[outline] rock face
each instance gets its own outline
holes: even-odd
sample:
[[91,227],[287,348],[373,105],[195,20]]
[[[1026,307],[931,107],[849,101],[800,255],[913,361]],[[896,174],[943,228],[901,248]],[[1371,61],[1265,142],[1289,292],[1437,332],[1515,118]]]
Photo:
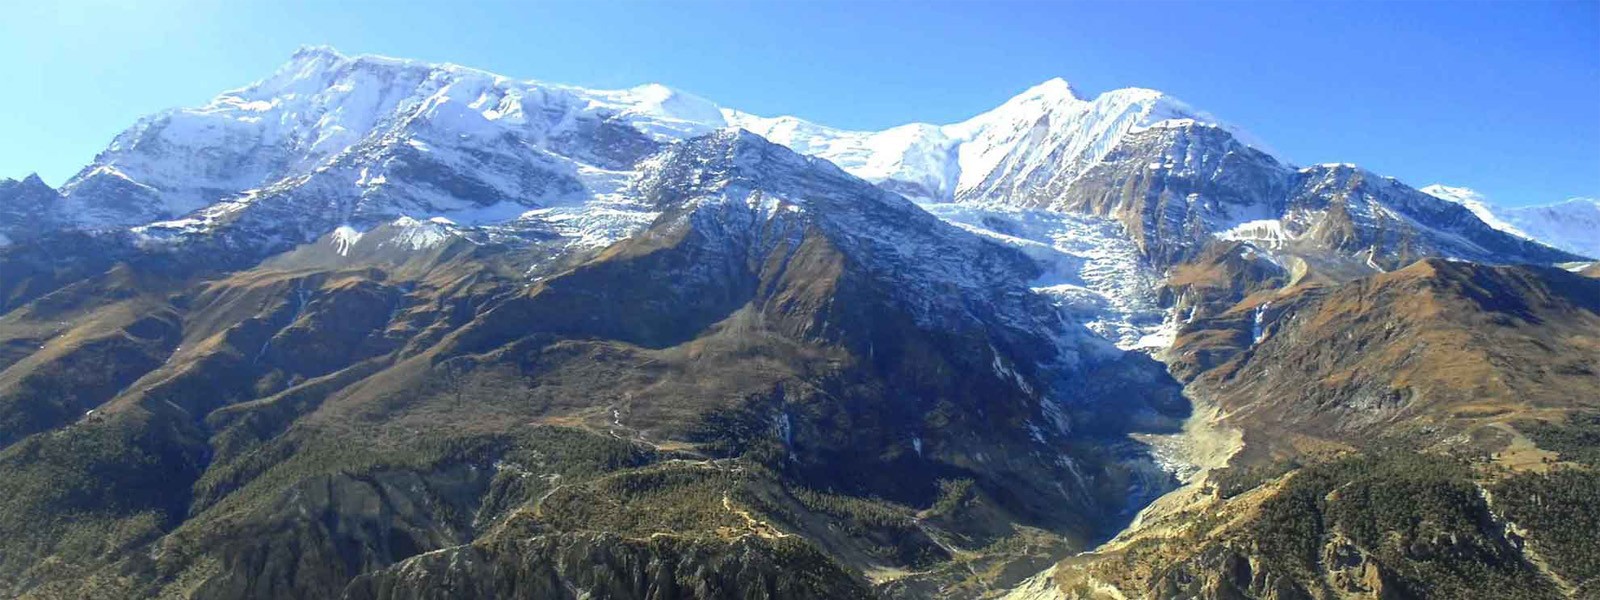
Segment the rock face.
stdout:
[[1084,100],[1061,79],[1046,82],[969,121],[948,125],[913,124],[878,132],[847,132],[786,117],[760,118],[657,85],[608,92],[510,79],[467,68],[369,56],[347,57],[325,48],[305,48],[267,79],[219,95],[203,108],[171,110],[145,119],[116,138],[92,163],[63,186],[59,202],[17,201],[60,227],[135,229],[143,236],[172,242],[221,237],[227,252],[247,252],[257,259],[347,226],[359,231],[402,217],[446,219],[464,226],[568,230],[592,246],[615,242],[650,220],[618,194],[642,159],[666,143],[728,127],[744,128],[805,154],[830,160],[858,177],[920,202],[958,202],[997,207],[1046,207],[1116,218],[1160,270],[1180,260],[1212,237],[1266,235],[1274,242],[1299,241],[1299,252],[1372,270],[1397,268],[1425,255],[1498,263],[1546,263],[1577,259],[1488,226],[1447,202],[1353,167],[1320,166],[1297,170],[1282,164],[1248,134],[1155,90],[1123,89]]
[[57,220],[61,217],[59,205],[62,201],[60,195],[46,184],[36,175],[31,175],[21,180],[0,179],[0,247],[28,240],[43,232],[58,226]]
[[1323,165],[1291,170],[1263,152],[1241,144],[1221,128],[1193,123],[1174,123],[1129,135],[1110,155],[1063,191],[1045,194],[1048,204],[1061,210],[1092,213],[1116,218],[1151,259],[1161,266],[1186,261],[1209,239],[1246,240],[1280,261],[1297,260],[1331,264],[1325,268],[1336,272],[1357,268],[1370,272],[1396,269],[1423,257],[1442,256],[1489,263],[1518,262],[1549,264],[1577,257],[1498,230],[1480,221],[1468,210],[1351,165]]
[[[940,565],[1016,536],[1054,539],[1039,551],[1083,547],[1127,519],[1138,454],[1117,449],[1131,432],[1170,429],[1185,412],[1176,387],[1148,357],[1125,353],[1062,316],[1048,298],[1025,287],[1039,269],[1024,253],[944,223],[900,197],[751,134],[729,130],[672,145],[641,162],[627,201],[658,215],[644,230],[619,243],[540,267],[531,282],[520,271],[527,244],[506,245],[446,223],[396,222],[359,234],[337,234],[239,272],[199,264],[157,278],[136,262],[32,299],[9,316],[17,350],[8,413],[21,420],[7,432],[11,530],[24,532],[7,553],[10,590],[58,594],[182,593],[199,597],[392,596],[388,567],[414,585],[420,568],[441,585],[478,572],[411,557],[441,549],[527,572],[482,583],[494,589],[538,590],[560,582],[624,595],[671,589],[708,598],[764,590],[776,597],[863,593],[865,578],[837,573],[909,570]],[[130,531],[107,548],[86,551],[58,540],[103,530]],[[61,511],[65,497],[94,521],[24,520]],[[771,571],[785,557],[810,557],[814,571]],[[113,368],[102,383],[80,365],[93,359]],[[746,570],[725,580],[699,575],[710,567]],[[505,544],[544,548],[534,555],[506,555]],[[577,555],[617,570],[578,570]],[[996,552],[1032,565],[1038,554]],[[115,578],[85,576],[108,563]],[[65,480],[47,477],[60,469],[82,474]],[[81,444],[114,453],[72,451]]]
[[[1578,589],[1586,569],[1545,571],[1496,518],[1529,521],[1537,552],[1581,557],[1587,548],[1543,524],[1567,518],[1531,500],[1588,488],[1561,483],[1503,486],[1435,454],[1469,450],[1548,458],[1524,433],[1587,406],[1600,353],[1595,279],[1544,267],[1487,264],[1568,262],[1578,258],[1484,223],[1470,210],[1351,166],[1289,167],[1244,133],[1154,90],[1115,90],[1087,100],[1054,79],[964,123],[850,133],[789,118],[757,118],[657,85],[608,92],[508,79],[471,69],[305,48],[266,80],[137,123],[58,191],[36,178],[0,182],[0,594],[31,597],[354,598],[467,597],[986,597],[1007,591],[1169,597],[1416,597],[1486,581],[1516,592]],[[1203,400],[1247,441],[1234,466],[1202,480],[1162,441],[1182,435],[1192,399]],[[1427,457],[1378,453],[1397,437],[1427,445]],[[1120,534],[1110,545],[1041,576],[1038,569]],[[1177,541],[1156,534],[1189,520]]]
[[[1223,399],[1232,420],[1274,422],[1278,427],[1339,441],[1431,429],[1455,430],[1510,403],[1519,411],[1572,408],[1583,404],[1600,373],[1593,349],[1600,340],[1600,286],[1592,279],[1554,268],[1492,267],[1433,259],[1390,273],[1335,286],[1306,288],[1280,295],[1261,293],[1215,318],[1198,320],[1185,328],[1172,350],[1180,364],[1202,355],[1213,365],[1195,381],[1207,393]],[[1277,368],[1288,363],[1302,367],[1293,371]]]

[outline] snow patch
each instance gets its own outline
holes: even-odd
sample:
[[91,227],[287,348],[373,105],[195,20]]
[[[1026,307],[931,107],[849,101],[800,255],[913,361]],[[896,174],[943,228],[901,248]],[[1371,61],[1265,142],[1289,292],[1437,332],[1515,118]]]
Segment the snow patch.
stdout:
[[1530,237],[1511,224],[1506,222],[1496,215],[1493,207],[1482,194],[1468,188],[1447,186],[1439,184],[1434,184],[1418,189],[1432,196],[1464,206],[1486,224],[1495,229],[1525,238]]
[[392,244],[412,250],[420,250],[432,248],[442,245],[455,236],[448,226],[434,221],[420,221],[408,216],[402,216],[389,224],[399,230],[389,239],[382,243],[386,245]]
[[1082,325],[1123,350],[1156,347],[1168,334],[1169,312],[1160,306],[1157,294],[1162,278],[1143,259],[1141,253],[1118,222],[1085,215],[958,203],[934,203],[921,206],[947,222],[1016,249],[1035,260],[1043,273],[1029,286],[1053,300],[1065,319]]
[[1003,380],[1008,380],[1014,382],[1024,393],[1030,397],[1034,395],[1033,387],[1014,369],[1008,365],[1006,360],[1001,356],[1000,352],[991,345],[989,348],[992,355],[992,367],[997,376]]
[[1434,184],[1420,189],[1432,196],[1462,205],[1486,224],[1498,230],[1592,258],[1600,257],[1600,199],[1575,198],[1553,204],[1515,207],[1502,207],[1495,204],[1482,194],[1469,188]]
[[357,230],[347,225],[343,225],[335,229],[330,235],[330,242],[334,245],[336,253],[342,256],[347,256],[350,250],[363,236],[363,232]]
[[1244,222],[1218,234],[1217,237],[1224,240],[1262,242],[1268,247],[1274,249],[1282,248],[1283,244],[1293,239],[1294,236],[1289,233],[1280,219],[1263,219]]
[[1254,310],[1252,318],[1252,344],[1258,344],[1267,336],[1264,327],[1264,321],[1266,313],[1270,307],[1271,302],[1267,301],[1257,306]]

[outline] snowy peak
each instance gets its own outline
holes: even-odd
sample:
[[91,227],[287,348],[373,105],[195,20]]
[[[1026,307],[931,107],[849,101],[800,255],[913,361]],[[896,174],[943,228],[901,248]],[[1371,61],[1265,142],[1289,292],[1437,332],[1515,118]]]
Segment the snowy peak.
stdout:
[[[848,172],[914,200],[1028,204],[1058,191],[1106,154],[1129,132],[1175,120],[1217,121],[1153,89],[1114,90],[1088,101],[1059,77],[1035,85],[988,112],[951,126],[915,123],[873,132],[844,131],[789,117],[764,118],[721,107],[709,100],[655,83],[619,90],[595,90],[509,78],[466,67],[368,55],[348,56],[326,46],[306,46],[265,79],[221,94],[202,107],[172,110],[148,117],[117,137],[107,150],[62,189],[82,209],[80,221],[90,227],[128,226],[173,219],[289,181],[325,172],[355,155],[370,157],[351,184],[368,190],[364,182],[396,182],[385,175],[417,152],[431,152],[450,169],[478,168],[479,149],[513,141],[556,156],[517,157],[506,147],[506,160],[545,163],[479,179],[488,200],[539,206],[555,200],[601,194],[615,185],[585,180],[586,169],[627,170],[631,161],[653,150],[644,142],[607,142],[608,148],[573,147],[606,126],[634,129],[658,145],[701,135],[725,127],[741,127],[807,155],[829,160]],[[567,182],[551,186],[552,176],[529,177],[532,170],[547,171],[564,161],[577,161],[579,173],[559,176]],[[461,203],[424,198],[388,213],[409,214]]]
[[1044,98],[1082,100],[1071,84],[1059,77],[1055,77],[1039,84],[1018,95],[1015,99],[1034,97]]
[[1502,219],[1495,213],[1495,209],[1483,195],[1473,189],[1462,187],[1455,187],[1438,184],[1434,184],[1420,188],[1421,192],[1464,206],[1486,224],[1498,230],[1531,239],[1532,237]]
[[1575,197],[1559,202],[1540,206],[1522,207],[1528,210],[1540,210],[1544,209],[1580,211],[1600,210],[1600,198]]
[[947,126],[951,133],[959,137],[967,137],[982,128],[995,126],[1007,122],[1028,122],[1050,113],[1076,110],[1086,103],[1066,81],[1058,77],[1036,85],[1014,96],[994,109],[980,114],[964,122]]
[[1110,91],[1086,100],[1067,82],[1057,77],[1031,87],[995,108],[961,122],[947,125],[913,123],[879,131],[850,131],[831,128],[792,117],[763,117],[725,110],[724,115],[729,124],[746,128],[797,151],[832,161],[846,171],[917,201],[934,202],[957,200],[993,204],[1026,205],[1047,204],[1094,163],[1104,158],[1128,134],[1150,127],[1195,123],[1220,127],[1245,143],[1265,148],[1251,137],[1213,117],[1159,91],[1137,88]]
[[1500,209],[1498,216],[1534,239],[1549,245],[1591,258],[1600,258],[1600,199],[1584,198],[1575,198],[1547,205],[1506,208]]
[[1198,116],[1183,109],[1183,105],[1154,90],[1131,89],[1108,92],[1090,101],[1079,100],[1064,83],[1053,85],[1048,82],[1012,99],[997,109],[944,129],[953,138],[961,140],[956,155],[959,176],[954,195],[956,199],[990,204],[1043,205],[1052,202],[1089,167],[1105,157],[1130,131],[1172,118],[1189,118]]
[[652,83],[635,87],[616,95],[619,103],[628,106],[618,114],[681,123],[685,131],[695,130],[697,126],[710,126],[724,121],[723,110],[713,102],[697,96],[659,84]]
[[1437,197],[1462,204],[1470,204],[1486,205],[1486,198],[1480,193],[1470,188],[1450,186],[1439,184],[1432,184],[1418,189],[1424,192]]
[[770,200],[782,197],[780,202],[761,207],[766,213],[801,211],[827,197],[845,193],[881,200],[892,199],[911,208],[902,200],[888,195],[847,174],[831,163],[799,154],[790,148],[772,142],[752,132],[739,128],[723,128],[712,133],[675,144],[643,163],[639,175],[630,192],[643,196],[645,202],[660,209],[693,208],[713,197],[724,201],[760,190]]
[[1420,189],[1425,193],[1466,207],[1487,224],[1496,229],[1591,258],[1600,258],[1600,213],[1600,200],[1588,198],[1574,198],[1552,204],[1516,207],[1505,207],[1497,205],[1484,195],[1469,188],[1434,184]]
[[336,60],[345,58],[344,56],[334,48],[328,45],[307,44],[299,46],[291,56],[291,64],[296,62],[303,61],[315,60],[319,58],[330,58]]
[[[664,148],[706,135],[751,148],[757,136],[829,164],[880,188],[922,203],[958,202],[988,207],[1063,209],[1107,216],[1133,204],[1166,215],[1203,215],[1195,228],[1172,220],[1170,232],[1149,230],[1180,248],[1244,221],[1279,218],[1291,176],[1321,189],[1344,189],[1346,180],[1380,181],[1355,167],[1313,167],[1296,174],[1247,134],[1158,90],[1128,87],[1088,97],[1057,77],[1032,86],[993,109],[954,124],[912,123],[878,131],[844,131],[793,117],[759,117],[657,83],[605,91],[510,78],[466,67],[377,56],[347,56],[325,46],[303,47],[267,78],[217,96],[204,106],[168,111],[140,120],[62,188],[61,215],[81,228],[132,227],[144,235],[183,235],[225,228],[248,229],[256,239],[285,245],[316,239],[341,224],[370,229],[401,216],[444,217],[469,228],[560,217],[556,230],[581,222],[580,239],[613,240],[650,218],[654,205],[629,191],[647,162]],[[1420,194],[1383,193],[1404,206],[1388,206],[1449,229],[1471,218],[1467,212]],[[1133,179],[1147,183],[1157,202],[1117,196]],[[1356,195],[1361,218],[1384,210]],[[1417,196],[1449,210],[1410,206]],[[773,151],[751,151],[746,154],[776,160]],[[590,219],[600,213],[626,217]]]
[[952,195],[956,176],[952,159],[955,143],[937,126],[917,123],[900,126],[881,131],[850,131],[831,128],[793,117],[784,116],[770,118],[729,110],[724,113],[728,124],[746,129],[801,153],[831,161],[852,174],[916,200],[938,200]]
[[[550,176],[534,176],[531,168],[511,164],[571,160],[600,169],[615,169],[650,151],[649,143],[619,132],[603,148],[583,143],[608,127],[634,130],[659,143],[705,133],[723,125],[720,108],[706,100],[655,84],[624,90],[593,90],[511,79],[469,68],[376,56],[346,56],[326,47],[305,47],[266,79],[220,94],[202,107],[171,110],[148,117],[118,136],[98,158],[63,187],[67,195],[95,205],[100,190],[117,189],[117,210],[97,210],[84,226],[133,225],[177,217],[293,179],[324,172],[359,155],[371,158],[373,173],[407,162],[397,155],[431,152],[448,168],[479,170],[489,153],[505,155],[489,161],[497,171],[482,178],[490,197],[541,199],[553,194],[578,195],[578,188],[564,184],[552,192]],[[539,157],[539,150],[547,150],[563,158]],[[532,147],[534,156],[514,156]]]

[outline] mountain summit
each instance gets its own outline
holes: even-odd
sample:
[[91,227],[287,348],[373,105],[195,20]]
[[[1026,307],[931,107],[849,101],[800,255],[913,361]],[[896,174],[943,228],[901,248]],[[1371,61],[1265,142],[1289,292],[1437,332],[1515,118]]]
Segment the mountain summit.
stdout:
[[1600,200],[1589,198],[1572,198],[1558,203],[1512,207],[1504,207],[1493,204],[1489,199],[1472,189],[1435,184],[1420,188],[1423,192],[1465,206],[1487,224],[1503,231],[1545,243],[1557,248],[1591,258],[1600,257],[1600,211]]
[[764,118],[728,111],[729,122],[801,151],[833,161],[854,174],[920,201],[965,201],[1012,204],[1036,194],[1037,188],[1064,187],[1112,150],[1125,135],[1149,127],[1184,121],[1220,126],[1242,136],[1239,131],[1158,91],[1134,88],[1116,90],[1083,100],[1066,81],[1056,78],[1030,88],[996,108],[959,123],[940,126],[914,123],[876,132],[844,131],[813,124],[790,117]]
[[1123,89],[1086,97],[1054,78],[962,123],[847,132],[789,117],[756,117],[662,85],[599,91],[503,77],[475,69],[305,47],[269,77],[192,107],[142,118],[57,191],[36,178],[0,181],[0,595],[45,598],[889,598],[1252,598],[1578,596],[1596,579],[1593,458],[1600,282],[1572,268],[1582,257],[1528,239],[1537,232],[1352,165],[1291,166],[1237,129],[1155,90]]
[[[1326,200],[1316,200],[1308,213],[1285,212],[1299,201],[1288,195],[1318,169],[1296,172],[1239,129],[1155,90],[1128,88],[1082,99],[1064,80],[1051,79],[966,122],[945,125],[909,124],[877,132],[843,131],[789,117],[756,117],[662,85],[645,85],[623,90],[594,90],[508,78],[469,68],[373,56],[346,56],[326,47],[307,47],[263,81],[221,94],[203,107],[168,111],[140,120],[62,187],[61,200],[41,209],[48,222],[88,229],[131,228],[161,239],[222,232],[235,225],[251,229],[245,237],[303,243],[345,224],[363,227],[401,217],[440,218],[468,226],[510,224],[538,209],[586,212],[575,207],[611,203],[641,157],[668,143],[727,127],[744,128],[919,202],[957,202],[974,206],[1064,209],[1119,220],[1161,264],[1196,248],[1196,241],[1256,220],[1279,220],[1286,235],[1350,256],[1360,252],[1400,262],[1429,253],[1488,261],[1543,262],[1571,259],[1480,226],[1420,193],[1380,210],[1340,209],[1372,214],[1348,223],[1319,224]],[[1130,178],[1156,183],[1130,188],[1137,196],[1108,198],[1098,190],[1117,189]],[[1362,231],[1407,229],[1402,247]],[[1313,230],[1349,227],[1355,234],[1315,240]],[[1173,233],[1160,220],[1176,217],[1194,222]],[[24,232],[2,223],[11,237]],[[1081,199],[1101,195],[1090,208]]]

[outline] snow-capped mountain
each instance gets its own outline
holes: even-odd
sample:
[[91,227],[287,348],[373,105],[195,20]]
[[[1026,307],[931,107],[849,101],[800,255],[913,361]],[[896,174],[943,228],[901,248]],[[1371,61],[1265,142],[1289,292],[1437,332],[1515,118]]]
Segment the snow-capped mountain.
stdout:
[[1465,206],[1487,224],[1499,230],[1533,240],[1590,258],[1600,258],[1600,199],[1586,198],[1574,198],[1552,204],[1514,207],[1499,207],[1480,193],[1469,188],[1435,184],[1420,188],[1423,192]]
[[328,236],[340,227],[356,233],[400,219],[449,222],[452,231],[502,238],[530,231],[557,235],[578,246],[599,247],[629,236],[658,216],[653,208],[630,200],[642,161],[673,142],[727,128],[743,128],[919,202],[1069,212],[1118,224],[1157,273],[1217,237],[1250,240],[1248,233],[1267,223],[1279,250],[1295,254],[1334,252],[1342,261],[1383,270],[1431,254],[1491,262],[1556,262],[1573,258],[1492,229],[1454,205],[1358,169],[1287,166],[1245,133],[1158,91],[1129,88],[1085,99],[1059,78],[1037,85],[990,111],[950,125],[911,124],[876,132],[842,131],[791,117],[757,117],[660,85],[603,91],[512,79],[464,67],[371,56],[346,56],[324,47],[303,48],[267,79],[219,95],[205,106],[157,113],[126,131],[57,193],[23,186],[52,201],[27,203],[31,221],[93,229],[131,229],[145,240],[176,243],[204,239],[232,248],[269,253]]
[[[143,563],[118,575],[154,590],[194,587],[193,597],[279,596],[338,597],[351,578],[513,529],[530,510],[564,503],[563,486],[615,485],[625,469],[646,480],[687,476],[696,495],[673,498],[674,505],[713,507],[717,515],[682,528],[647,525],[642,534],[689,532],[700,543],[767,543],[724,527],[728,513],[760,515],[762,531],[812,553],[809,540],[836,540],[822,560],[905,569],[948,561],[943,538],[981,549],[1014,534],[1019,525],[1062,532],[1061,547],[1078,548],[1125,521],[1171,481],[1139,447],[1107,451],[1134,432],[1171,431],[1185,413],[1175,385],[1147,355],[1119,351],[1061,311],[1034,283],[1045,274],[1030,254],[943,221],[897,194],[749,132],[728,127],[661,147],[626,164],[629,180],[608,203],[653,217],[616,243],[538,275],[504,268],[551,231],[521,239],[531,246],[493,243],[499,230],[558,221],[544,213],[475,225],[409,215],[378,222],[386,211],[436,209],[406,204],[420,192],[485,174],[464,169],[428,175],[387,170],[398,192],[352,195],[351,170],[421,162],[431,151],[396,158],[383,139],[365,141],[312,169],[198,212],[191,230],[174,223],[135,228],[148,237],[164,227],[175,243],[142,246],[152,259],[78,267],[56,256],[25,255],[53,239],[0,252],[2,398],[48,398],[52,403],[0,401],[0,446],[37,434],[128,431],[114,442],[161,458],[122,462],[116,480],[90,482],[123,513],[169,507],[169,492],[185,507],[170,527],[148,530],[128,556],[182,548],[168,578]],[[198,482],[267,453],[273,466],[316,456],[298,446],[356,448],[365,456],[462,438],[463,431],[488,452],[442,468],[467,479],[398,479],[393,492],[312,492],[321,476],[297,471],[255,496],[270,507],[234,512],[245,488],[261,489],[265,468],[213,492]],[[807,485],[894,506],[932,506],[954,472],[969,480],[984,519],[891,526],[891,539],[857,526],[858,513],[787,500],[781,518],[758,495]],[[650,138],[608,130],[604,120],[557,143],[523,146],[525,153],[591,157]],[[441,532],[394,544],[351,544],[361,525],[412,523]],[[585,473],[563,466],[597,442],[650,456]],[[266,260],[184,269],[193,251],[284,248]],[[426,119],[384,129],[439,150],[445,142]],[[561,436],[525,452],[501,449],[529,432]],[[615,524],[574,521],[572,529],[609,535],[599,547],[616,548]],[[744,460],[742,435],[768,448],[772,467]],[[78,466],[98,452],[69,452],[64,470],[107,474],[119,469]],[[55,403],[67,372],[100,378]],[[399,515],[388,506],[444,506],[472,507]],[[727,565],[696,558],[685,569],[726,574]],[[203,540],[166,535],[179,525],[209,532]],[[784,584],[757,582],[751,592],[706,595],[744,598]],[[794,572],[794,552],[786,551],[770,572]],[[58,494],[6,494],[56,506]],[[300,237],[332,222],[346,218],[309,245]],[[916,551],[877,554],[880,538]],[[865,597],[861,594],[799,591],[793,597]],[[13,562],[50,560],[47,551],[31,550]],[[3,580],[6,593],[39,585]],[[564,594],[510,583],[539,597]],[[160,595],[117,589],[109,597]],[[503,494],[494,487],[540,485]],[[517,131],[517,141],[548,141]],[[627,514],[659,514],[636,505]]]
[[920,201],[963,201],[1016,206],[1040,204],[1051,199],[1039,197],[1043,190],[1062,189],[1113,150],[1125,135],[1153,126],[1181,122],[1201,122],[1221,126],[1263,148],[1246,134],[1159,91],[1136,88],[1114,90],[1090,99],[1081,98],[1066,81],[1056,78],[1030,88],[996,108],[959,123],[944,125],[913,123],[875,132],[843,131],[788,117],[765,118],[724,110],[729,125],[745,128],[796,150],[827,159],[858,176]]
[[[268,79],[219,95],[204,107],[167,111],[147,118],[121,134],[91,164],[64,185],[64,214],[83,226],[130,226],[190,216],[160,229],[194,229],[229,220],[295,188],[315,194],[320,217],[367,223],[408,215],[477,223],[509,220],[531,208],[607,199],[627,177],[622,171],[663,142],[712,131],[721,117],[716,106],[656,85],[607,92],[510,79],[467,68],[369,56],[347,57],[326,48],[304,48]],[[111,193],[127,201],[104,202]]]
[[1502,219],[1512,224],[1535,240],[1591,258],[1600,258],[1600,199],[1588,198],[1573,198],[1561,202],[1543,205],[1503,208],[1499,213]]
[[553,256],[601,248],[642,231],[662,214],[635,192],[650,158],[676,142],[726,129],[743,129],[840,167],[843,171],[913,200],[950,222],[1025,251],[1042,268],[1032,287],[1051,296],[1072,317],[1124,348],[1165,346],[1172,334],[1170,313],[1157,299],[1165,271],[1218,238],[1248,243],[1284,270],[1310,264],[1346,276],[1396,268],[1423,256],[1441,256],[1487,262],[1563,262],[1575,258],[1487,226],[1468,211],[1358,168],[1332,165],[1296,169],[1244,132],[1157,90],[1123,88],[1085,99],[1060,78],[1045,82],[974,118],[948,125],[914,123],[874,132],[840,130],[790,117],[759,117],[657,84],[605,91],[512,79],[470,68],[374,56],[347,56],[325,47],[307,47],[264,80],[219,95],[203,107],[171,110],[144,119],[126,131],[57,192],[36,179],[0,185],[0,245],[58,227],[129,230],[144,244],[197,248],[246,263],[312,241],[325,245],[332,255],[389,256],[421,239],[429,249],[451,239],[541,245],[516,267],[532,275]]
[[1294,254],[1335,254],[1361,269],[1390,270],[1427,255],[1490,262],[1550,262],[1573,257],[1499,232],[1460,210],[1389,178],[1383,178],[1352,165],[1334,164],[1295,168],[1249,134],[1156,90],[1132,88],[1110,91],[1088,100],[1080,97],[1064,80],[1053,79],[1026,91],[993,110],[953,125],[910,124],[878,132],[843,132],[789,117],[759,118],[724,109],[729,122],[811,155],[827,158],[856,175],[926,204],[954,202],[992,208],[1043,208],[1116,220],[1158,269],[1186,258],[1212,238],[1247,239],[1244,230],[1271,223],[1278,251]]
[[[406,190],[390,209],[444,213],[477,212],[504,201],[517,206],[470,220],[514,216],[517,208],[608,194],[617,185],[614,172],[651,145],[727,127],[742,127],[801,152],[827,159],[849,172],[917,200],[959,200],[1016,205],[1035,201],[1042,189],[1060,189],[1108,153],[1129,132],[1175,120],[1217,120],[1155,90],[1123,89],[1082,100],[1062,79],[1048,81],[979,116],[951,125],[910,124],[879,132],[842,131],[789,117],[764,118],[725,108],[658,84],[611,92],[511,79],[463,67],[367,56],[346,57],[324,47],[303,48],[272,76],[249,86],[221,94],[204,107],[173,110],[149,117],[120,135],[88,166],[64,186],[65,212],[84,225],[132,225],[181,216],[284,180],[334,170],[343,171],[338,184],[358,187],[363,195],[390,182],[390,169],[414,179],[418,171],[454,170],[476,181],[456,182],[462,189]],[[621,125],[643,134],[643,140],[618,140],[604,148],[568,147],[581,130]],[[478,197],[465,205],[459,197],[470,190]],[[114,196],[125,199],[115,203],[86,200]],[[531,157],[517,156],[525,148],[535,149]]]
[[[1250,547],[1188,571],[1146,570],[1225,592],[1304,575],[1260,557],[1315,555],[1251,538],[1263,506],[1307,489],[1279,470],[1235,496],[1205,470],[1402,439],[1462,456],[1491,456],[1527,414],[1552,415],[1589,397],[1596,280],[1564,270],[1497,266],[1576,259],[1521,236],[1531,230],[1348,164],[1290,165],[1242,132],[1157,91],[1126,88],[1087,99],[1053,79],[963,123],[846,132],[788,117],[758,117],[656,84],[609,91],[509,79],[474,69],[305,48],[271,76],[209,102],[144,118],[58,191],[36,177],[0,182],[0,492],[0,595],[378,598],[392,591],[465,598],[516,589],[533,596],[872,597],[994,597],[1022,577],[1167,510],[1228,525],[1226,542]],[[1488,506],[1416,541],[1429,557],[1451,555],[1497,515]],[[1317,522],[1288,541],[1337,544],[1315,556],[1370,556]],[[1524,564],[1497,533],[1493,565]],[[1345,488],[1317,475],[1319,503]],[[1519,404],[1525,390],[1548,390],[1549,402]],[[1192,532],[1180,545],[1215,543],[1215,533]],[[1228,495],[1241,514],[1205,512]],[[1151,503],[1182,480],[1191,494]],[[1272,583],[1277,596],[1311,595]]]
[[1471,188],[1449,186],[1438,184],[1432,184],[1418,189],[1423,192],[1464,206],[1486,224],[1498,230],[1524,237],[1531,237],[1516,227],[1500,218],[1496,213],[1496,208],[1481,194]]
[[[977,328],[1011,335],[1044,336],[1022,343],[996,336],[994,344],[1056,355],[1049,361],[1076,370],[1085,354],[1101,360],[1115,356],[1104,343],[1063,322],[1053,307],[1034,294],[995,292],[1017,287],[1039,276],[1038,264],[1019,251],[944,222],[908,201],[847,174],[828,161],[802,155],[744,130],[725,129],[681,143],[645,162],[636,191],[664,215],[651,229],[694,230],[700,243],[717,245],[706,254],[736,253],[726,258],[738,264],[771,255],[794,256],[810,236],[821,236],[853,267],[871,272],[870,279],[889,286],[883,293],[908,304],[907,310],[921,325],[945,331],[975,326],[970,321],[979,315],[995,321]],[[810,332],[827,336],[845,335],[842,331]],[[995,358],[999,364],[1012,364],[1011,357]]]

